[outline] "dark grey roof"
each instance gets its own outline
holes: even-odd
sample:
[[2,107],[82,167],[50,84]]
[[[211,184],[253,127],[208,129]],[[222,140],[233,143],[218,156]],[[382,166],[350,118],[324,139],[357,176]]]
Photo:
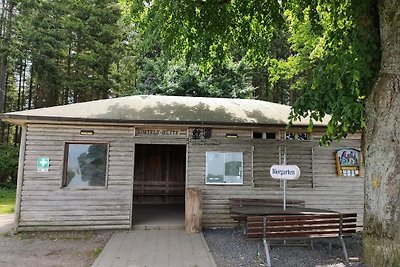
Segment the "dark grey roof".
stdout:
[[[264,101],[248,99],[209,98],[201,97],[164,96],[156,95],[138,95],[133,96],[101,100],[52,107],[7,113],[0,115],[3,120],[15,124],[24,124],[30,121],[93,122],[134,123],[158,123],[209,124],[214,125],[219,124],[240,125],[249,124],[272,125],[286,125],[288,121],[288,117],[291,107],[289,106]],[[299,126],[308,124],[308,119],[293,124]],[[315,123],[316,126],[323,126],[327,124],[327,120],[322,123]]]

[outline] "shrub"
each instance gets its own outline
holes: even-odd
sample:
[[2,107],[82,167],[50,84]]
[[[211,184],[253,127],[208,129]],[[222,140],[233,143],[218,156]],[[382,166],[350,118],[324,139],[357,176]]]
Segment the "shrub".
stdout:
[[0,145],[0,184],[10,184],[11,187],[16,185],[17,174],[18,168],[18,160],[19,162],[18,156],[19,148],[18,146],[8,145]]

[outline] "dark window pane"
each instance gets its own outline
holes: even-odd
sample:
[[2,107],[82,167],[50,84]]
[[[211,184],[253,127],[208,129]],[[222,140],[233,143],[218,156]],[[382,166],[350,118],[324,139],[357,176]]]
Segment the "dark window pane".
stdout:
[[276,139],[276,133],[268,133],[267,131],[266,135],[266,139]]
[[262,139],[263,135],[262,132],[253,132],[253,138],[256,139]]
[[67,144],[67,152],[68,157],[66,174],[65,181],[65,186],[70,187],[101,186],[105,186],[106,169],[107,159],[107,144]]

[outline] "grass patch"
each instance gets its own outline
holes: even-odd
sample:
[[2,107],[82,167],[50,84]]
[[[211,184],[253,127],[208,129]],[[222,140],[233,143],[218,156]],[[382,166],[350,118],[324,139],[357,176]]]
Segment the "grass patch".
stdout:
[[16,189],[10,188],[4,188],[0,187],[0,214],[11,214],[15,212],[15,205]]
[[95,260],[101,253],[103,249],[102,247],[98,247],[94,249],[96,250],[93,251],[93,255],[92,255]]

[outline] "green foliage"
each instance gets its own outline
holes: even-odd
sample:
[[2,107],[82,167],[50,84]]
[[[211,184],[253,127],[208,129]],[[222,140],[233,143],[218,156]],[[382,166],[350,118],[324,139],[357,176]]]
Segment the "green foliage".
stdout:
[[[256,69],[267,72],[265,83],[270,87],[264,92],[279,92],[283,97],[278,101],[290,104],[296,98],[290,118],[291,122],[310,115],[310,130],[314,121],[319,121],[327,115],[332,115],[323,142],[344,138],[347,134],[365,128],[365,115],[364,102],[370,91],[379,66],[379,40],[376,4],[375,0],[313,1],[302,1],[298,0],[284,1],[210,1],[206,0],[192,1],[187,0],[175,1],[140,1],[122,0],[123,6],[128,7],[129,21],[138,35],[145,36],[142,49],[148,51],[156,41],[169,58],[186,58],[187,62],[199,63],[200,69],[212,70],[216,66],[242,58]],[[288,86],[292,88],[292,92],[273,89]]]
[[28,73],[30,81],[24,81],[26,87],[30,86],[27,97],[34,107],[39,107],[85,101],[102,98],[107,98],[112,87],[111,72],[112,64],[119,58],[120,52],[121,32],[119,24],[120,12],[117,1],[103,0],[77,1],[73,0],[63,1],[58,0],[50,1],[36,1],[24,0],[19,2],[16,24],[16,39],[19,39],[19,55],[15,58],[29,63],[30,68]]
[[343,1],[339,4],[335,2],[309,6],[300,11],[298,5],[286,12],[291,36],[289,40],[294,54],[286,59],[275,64],[281,70],[278,79],[298,78],[291,88],[298,91],[300,96],[295,103],[290,117],[291,121],[310,115],[311,120],[320,121],[326,114],[331,115],[331,119],[328,125],[326,133],[321,141],[326,143],[345,137],[349,133],[365,128],[365,113],[364,102],[373,86],[375,76],[379,67],[379,52],[377,26],[373,23],[375,12],[372,8],[373,2],[367,1],[360,3],[356,1]]
[[171,1],[142,1],[122,0],[120,1],[128,10],[130,21],[135,27],[135,31],[142,36],[146,36],[145,46],[150,47],[155,43],[160,41],[164,51],[169,55],[184,54],[188,61],[202,62],[208,64],[214,64],[211,62],[222,62],[233,57],[234,53],[231,47],[247,47],[246,53],[254,62],[266,56],[258,52],[267,50],[274,27],[283,23],[282,8],[278,1],[259,1],[255,0],[245,1],[208,1],[204,0],[196,1],[187,0]]
[[19,149],[17,146],[7,145],[0,145],[0,185],[9,183],[10,184],[15,185],[16,183],[18,167],[18,161],[19,161],[18,157]]
[[15,188],[12,188],[0,186],[0,214],[7,214],[14,213],[15,209],[14,210],[15,202],[16,192]]
[[247,98],[251,97],[254,90],[249,77],[249,70],[246,65],[241,62],[215,66],[210,72],[203,71],[197,64],[187,64],[182,60],[177,62],[173,61],[168,61],[164,56],[160,55],[153,58],[143,58],[136,65],[138,69],[135,75],[136,78],[134,86],[130,86],[129,89],[120,90],[124,95],[141,94],[157,94],[187,96],[199,96],[237,98]]

